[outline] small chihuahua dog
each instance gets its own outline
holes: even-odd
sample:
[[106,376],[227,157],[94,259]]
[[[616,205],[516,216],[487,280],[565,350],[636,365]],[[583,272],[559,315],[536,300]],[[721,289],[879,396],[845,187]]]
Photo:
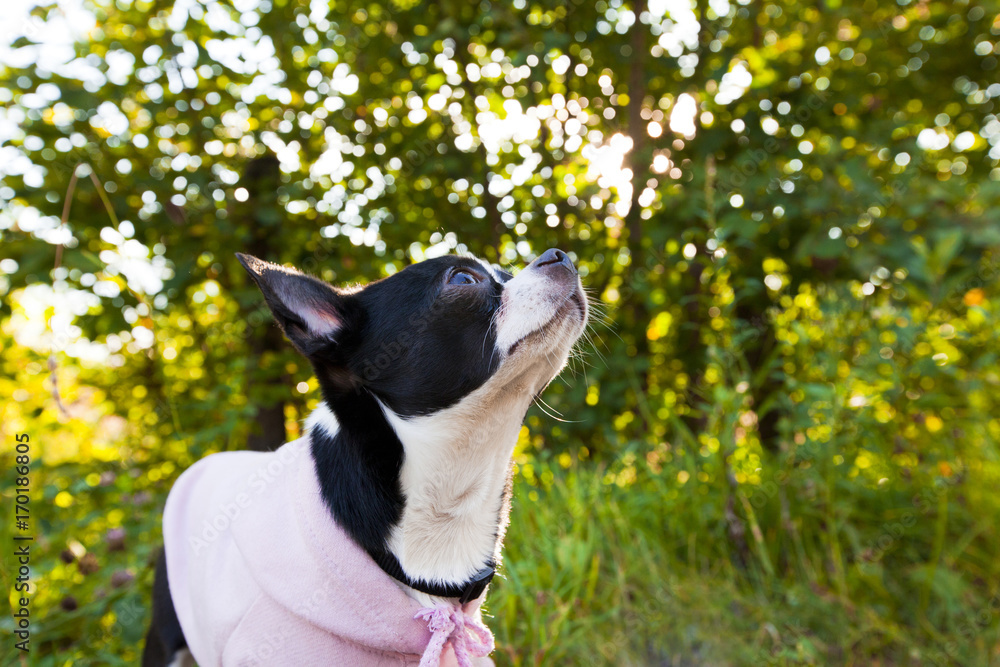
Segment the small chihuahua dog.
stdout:
[[273,452],[229,452],[210,455],[184,472],[170,492],[163,518],[164,550],[155,573],[152,620],[142,661],[145,667],[197,664],[201,667],[411,665],[422,666],[489,664],[494,638],[481,622],[480,605],[498,564],[510,506],[512,454],[527,408],[563,367],[588,318],[587,302],[575,266],[564,252],[551,248],[515,276],[485,261],[460,255],[428,259],[362,288],[338,289],[313,277],[245,255],[238,255],[288,339],[312,364],[323,398],[306,422],[305,435]]

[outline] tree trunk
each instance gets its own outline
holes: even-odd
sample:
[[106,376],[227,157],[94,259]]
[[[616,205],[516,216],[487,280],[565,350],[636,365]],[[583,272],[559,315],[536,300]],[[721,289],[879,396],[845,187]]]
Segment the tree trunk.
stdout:
[[[249,400],[256,408],[247,442],[247,448],[254,451],[272,451],[286,442],[285,416],[286,397],[290,395],[290,386],[283,368],[267,368],[264,363],[265,357],[274,357],[282,352],[287,344],[277,326],[270,321],[252,329],[249,344],[251,352],[247,390]],[[249,195],[245,208],[240,209],[251,218],[248,225],[252,232],[252,239],[247,250],[255,256],[280,262],[269,240],[269,225],[257,216],[264,208],[277,206],[277,190],[280,185],[280,172],[278,160],[271,155],[250,161],[240,182],[247,188]],[[275,385],[279,385],[279,391],[274,391]]]
[[247,449],[253,451],[273,451],[286,442],[286,435],[284,411],[284,401],[270,405],[261,405],[257,407],[252,430],[247,439]]
[[[646,131],[641,114],[646,92],[646,35],[648,27],[638,19],[646,9],[646,0],[636,0],[633,10],[637,18],[632,27],[630,45],[632,52],[628,83],[628,134],[632,141],[632,148],[627,156],[627,166],[631,169],[633,189],[629,209],[624,221],[631,260],[630,280],[636,280],[635,276],[645,267],[644,233],[639,198],[649,177],[650,158]],[[633,289],[627,308],[629,324],[633,333],[636,359],[647,360],[649,356],[649,346],[646,331],[649,325],[649,314],[646,304],[646,290]],[[648,388],[648,368],[637,369],[643,392]],[[642,275],[649,275],[649,271],[642,271]]]

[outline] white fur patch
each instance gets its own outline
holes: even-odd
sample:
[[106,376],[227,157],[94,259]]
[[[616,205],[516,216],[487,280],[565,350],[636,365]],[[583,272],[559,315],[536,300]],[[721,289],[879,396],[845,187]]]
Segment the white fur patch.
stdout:
[[511,457],[524,414],[530,402],[530,395],[519,401],[505,401],[504,405],[483,405],[492,402],[481,388],[455,405],[431,415],[404,419],[382,406],[387,418],[403,445],[405,454],[400,480],[406,501],[401,519],[391,535],[388,545],[409,577],[440,583],[456,583],[468,580],[493,556],[498,523]]
[[332,436],[336,435],[339,430],[339,423],[336,417],[329,408],[325,401],[321,401],[305,421],[305,427],[308,432],[314,429],[322,429],[327,435]]

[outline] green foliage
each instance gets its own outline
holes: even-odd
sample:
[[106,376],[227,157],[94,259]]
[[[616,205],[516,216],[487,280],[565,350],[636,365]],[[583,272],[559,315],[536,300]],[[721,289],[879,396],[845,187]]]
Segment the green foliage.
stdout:
[[[92,0],[96,24],[74,48],[74,68],[43,66],[46,30],[62,9],[40,5],[15,45],[31,66],[0,65],[1,133],[0,372],[2,501],[11,503],[13,434],[27,431],[33,443],[35,665],[134,664],[144,623],[161,505],[179,471],[209,452],[294,438],[317,395],[308,367],[281,339],[232,254],[238,250],[293,264],[339,284],[376,279],[432,253],[467,250],[516,266],[554,245],[572,253],[599,309],[586,349],[528,418],[517,455],[516,498],[503,578],[488,602],[501,664],[996,664],[1000,656],[999,348],[1000,174],[997,63],[1000,23],[998,2],[645,2],[373,2]],[[55,352],[64,415],[50,395],[48,353]],[[2,580],[9,591],[13,562],[4,550]],[[0,662],[17,659],[4,644]]]

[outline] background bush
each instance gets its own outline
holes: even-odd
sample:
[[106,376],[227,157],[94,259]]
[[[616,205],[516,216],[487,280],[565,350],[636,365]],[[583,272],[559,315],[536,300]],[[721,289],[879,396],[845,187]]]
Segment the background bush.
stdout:
[[[171,483],[187,465],[213,450],[272,447],[295,436],[318,395],[307,365],[284,342],[232,253],[241,251],[296,265],[339,284],[376,279],[432,254],[470,251],[517,267],[552,245],[571,252],[599,309],[586,346],[529,417],[517,451],[516,499],[504,573],[488,601],[501,664],[1000,664],[1000,520],[998,308],[1000,161],[998,2],[579,1],[539,3],[86,0],[87,13],[42,4],[20,18],[0,72],[0,273],[3,499],[13,506],[13,434],[27,431],[33,441],[34,629],[31,665],[135,664],[144,627],[160,512]],[[48,355],[55,355],[63,411],[52,397]],[[69,22],[80,39],[71,49],[53,36]],[[27,662],[6,642],[0,649],[3,663]],[[4,549],[2,583],[11,590],[12,556]],[[4,520],[0,540],[9,544],[14,525]]]

